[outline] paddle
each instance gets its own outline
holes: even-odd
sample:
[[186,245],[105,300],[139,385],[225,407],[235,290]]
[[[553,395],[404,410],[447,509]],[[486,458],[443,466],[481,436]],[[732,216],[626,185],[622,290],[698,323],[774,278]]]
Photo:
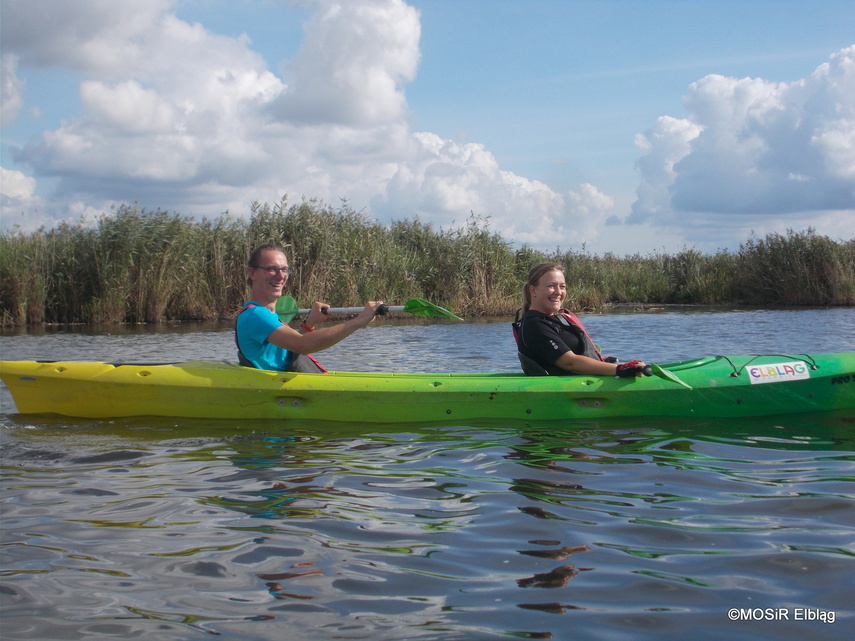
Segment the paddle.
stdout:
[[[382,316],[389,312],[397,312],[402,311],[416,315],[449,318],[462,321],[463,319],[446,309],[433,304],[423,299],[409,299],[403,306],[393,306],[381,305],[376,312]],[[300,309],[292,296],[282,296],[277,301],[275,309],[278,316],[283,323],[289,323],[298,315],[306,315],[311,311],[307,309]],[[362,311],[363,307],[349,307],[347,308],[329,308],[324,310],[324,314],[357,314]]]
[[693,389],[692,387],[683,381],[673,373],[663,368],[657,364],[652,363],[644,368],[644,375],[654,375],[658,377],[680,385],[688,389]]

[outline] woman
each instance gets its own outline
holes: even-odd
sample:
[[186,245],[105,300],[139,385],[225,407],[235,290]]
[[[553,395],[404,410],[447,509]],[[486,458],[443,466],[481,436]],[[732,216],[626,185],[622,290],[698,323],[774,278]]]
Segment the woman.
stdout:
[[645,362],[635,360],[618,365],[613,358],[608,362],[604,359],[580,322],[573,314],[561,307],[567,293],[564,268],[556,263],[542,263],[532,269],[523,288],[523,302],[522,315],[514,324],[514,331],[524,371],[530,375],[557,375],[580,374],[628,377],[642,376]]
[[327,319],[324,310],[330,308],[326,303],[315,302],[301,327],[303,334],[281,322],[275,312],[276,301],[281,296],[289,275],[289,266],[283,249],[271,244],[258,247],[249,258],[247,269],[248,281],[251,287],[251,300],[246,304],[236,320],[235,337],[241,364],[266,370],[320,372],[326,371],[308,354],[331,347],[373,320],[381,301],[369,301],[357,316],[334,326],[315,330],[315,325]]

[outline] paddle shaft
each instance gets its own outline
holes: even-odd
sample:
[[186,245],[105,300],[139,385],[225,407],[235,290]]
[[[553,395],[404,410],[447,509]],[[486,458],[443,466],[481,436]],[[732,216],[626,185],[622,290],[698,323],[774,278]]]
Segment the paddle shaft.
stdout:
[[[354,307],[334,308],[330,307],[322,310],[325,315],[330,315],[357,314],[363,311],[364,307]],[[384,315],[389,312],[398,312],[406,310],[404,306],[392,306],[382,305],[378,307],[376,314],[380,315]],[[311,310],[309,309],[299,309],[296,314],[306,316]]]
[[[407,301],[404,306],[380,305],[375,313],[382,315],[390,311],[399,312],[404,312],[420,316],[429,316],[455,319],[460,321],[464,320],[447,310],[422,299],[413,298]],[[294,299],[290,296],[282,296],[276,301],[275,312],[283,323],[289,323],[298,315],[307,315],[312,311],[308,309],[299,309]],[[325,314],[360,314],[364,308],[354,307],[347,308],[328,308],[322,311]]]

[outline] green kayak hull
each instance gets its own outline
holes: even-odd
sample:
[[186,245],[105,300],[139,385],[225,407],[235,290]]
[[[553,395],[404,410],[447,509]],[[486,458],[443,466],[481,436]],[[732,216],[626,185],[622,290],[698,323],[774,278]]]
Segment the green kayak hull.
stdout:
[[855,410],[855,352],[830,354],[715,356],[663,364],[657,376],[621,379],[601,376],[529,377],[515,373],[376,373],[330,372],[326,374],[285,373],[249,369],[232,363],[200,361],[165,364],[115,364],[75,361],[64,362],[0,361],[0,376],[12,395],[19,414],[52,414],[85,418],[149,416],[201,418],[311,420],[369,423],[411,423],[460,424],[476,420],[591,420],[614,417],[666,416],[677,417],[750,417],[824,411]]

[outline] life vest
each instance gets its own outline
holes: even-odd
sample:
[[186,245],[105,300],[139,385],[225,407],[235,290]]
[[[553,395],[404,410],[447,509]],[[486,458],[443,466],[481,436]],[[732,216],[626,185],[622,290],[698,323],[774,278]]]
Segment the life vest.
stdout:
[[[291,357],[286,371],[292,372],[315,373],[327,373],[327,371],[311,354],[307,355],[298,354],[290,350],[288,350]],[[234,339],[238,354],[239,364],[245,367],[257,368],[254,364],[245,357],[240,348],[237,333],[237,320],[236,318],[235,325]],[[252,307],[258,307],[257,303],[248,302],[241,310],[238,315]]]
[[[582,355],[600,361],[606,361],[578,317],[568,310],[562,308],[558,312],[557,317],[560,322],[571,330],[579,339],[583,348]],[[519,313],[523,310],[518,310],[516,320],[511,324],[515,340],[518,347],[518,355],[524,374],[538,376],[551,375],[550,368],[541,364],[519,351],[520,345],[525,345],[523,326],[526,318]]]

